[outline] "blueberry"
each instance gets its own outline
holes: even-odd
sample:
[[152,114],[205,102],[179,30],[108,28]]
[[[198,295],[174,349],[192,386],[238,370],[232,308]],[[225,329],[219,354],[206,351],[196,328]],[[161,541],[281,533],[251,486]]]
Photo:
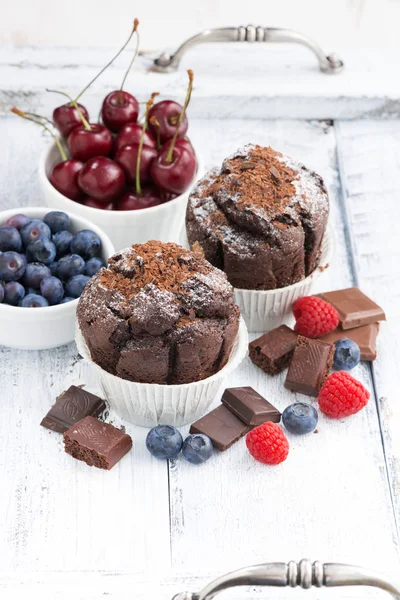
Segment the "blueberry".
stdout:
[[2,303],[4,298],[4,287],[0,281],[0,303]]
[[71,242],[71,252],[81,255],[83,258],[88,259],[97,255],[100,253],[101,245],[101,241],[98,235],[94,232],[90,230],[83,230],[75,234]]
[[157,458],[164,459],[171,459],[176,457],[181,450],[183,443],[182,437],[179,431],[174,427],[166,425],[158,425],[150,430],[146,438],[146,447],[151,454]]
[[8,226],[0,227],[0,251],[11,251],[20,252],[22,249],[22,241],[21,236],[19,232],[16,228]]
[[69,216],[65,213],[60,211],[54,211],[47,213],[43,220],[49,227],[52,233],[54,234],[63,230],[68,230],[70,226],[71,221]]
[[58,274],[58,262],[56,261],[51,263],[50,262],[50,266],[49,264],[48,267],[52,276],[57,276]]
[[62,304],[70,302],[75,300],[77,299],[72,297],[66,296],[60,301],[60,304]]
[[24,246],[27,247],[30,243],[39,239],[44,239],[51,240],[51,231],[47,224],[42,221],[38,219],[33,220],[21,229],[20,232]]
[[27,265],[22,281],[24,286],[32,288],[39,289],[41,281],[51,275],[51,271],[50,268],[42,263],[36,262],[32,262]]
[[67,280],[76,275],[82,274],[85,268],[85,262],[82,257],[76,254],[71,254],[63,257],[58,261],[58,267],[57,271],[58,277],[64,280]]
[[45,307],[49,306],[49,305],[48,301],[42,296],[37,294],[32,293],[27,295],[20,301],[19,306],[21,307],[36,308],[41,307]]
[[67,254],[70,252],[70,243],[73,238],[73,234],[68,231],[63,230],[54,234],[52,240],[56,247],[57,255],[58,258]]
[[359,364],[360,360],[360,349],[356,342],[346,338],[344,338],[335,342],[335,350],[333,368],[337,370],[343,370],[348,371],[352,369]]
[[97,273],[101,268],[105,266],[105,262],[100,258],[97,257],[93,257],[88,260],[85,267],[84,274],[88,276],[89,277],[91,277]]
[[18,230],[30,223],[31,220],[25,215],[23,214],[16,214],[11,217],[5,221],[4,225],[16,228]]
[[29,262],[40,262],[47,265],[54,261],[56,254],[56,248],[54,244],[50,240],[44,239],[37,239],[29,244],[26,249],[26,256]]
[[52,276],[43,280],[40,285],[40,291],[42,296],[47,300],[50,305],[54,305],[59,303],[64,295],[64,288],[62,282],[57,278]]
[[16,281],[20,279],[23,275],[25,271],[27,263],[25,256],[12,251],[0,253],[0,279],[7,281]]
[[40,295],[41,295],[40,289],[31,287],[26,287],[25,290],[25,295],[31,294]]
[[316,409],[308,403],[298,402],[287,407],[282,414],[282,420],[284,425],[288,431],[294,434],[304,434],[309,433],[315,430],[318,420],[318,415]]
[[182,451],[184,458],[192,464],[201,464],[207,461],[212,456],[214,449],[211,440],[206,435],[200,434],[190,434],[185,440],[183,444]]
[[72,277],[73,278],[69,279],[65,286],[65,291],[66,295],[77,298],[81,295],[83,290],[88,282],[90,278],[84,275],[80,274]]
[[5,284],[4,291],[4,302],[10,305],[17,306],[20,301],[24,298],[25,294],[25,289],[19,282],[15,281],[11,281]]

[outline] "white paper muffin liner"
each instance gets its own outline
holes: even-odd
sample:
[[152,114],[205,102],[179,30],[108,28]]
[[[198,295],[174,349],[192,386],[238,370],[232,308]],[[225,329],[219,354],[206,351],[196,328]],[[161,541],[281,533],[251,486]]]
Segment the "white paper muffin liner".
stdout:
[[193,383],[177,385],[165,385],[131,382],[106,372],[92,360],[78,325],[76,329],[76,342],[79,352],[93,367],[97,373],[102,391],[111,408],[122,418],[134,424],[146,427],[152,427],[158,424],[166,424],[178,427],[195,421],[205,413],[218,394],[226,376],[239,366],[246,355],[248,350],[248,340],[247,329],[244,321],[241,317],[237,337],[227,364],[217,373],[206,379]]

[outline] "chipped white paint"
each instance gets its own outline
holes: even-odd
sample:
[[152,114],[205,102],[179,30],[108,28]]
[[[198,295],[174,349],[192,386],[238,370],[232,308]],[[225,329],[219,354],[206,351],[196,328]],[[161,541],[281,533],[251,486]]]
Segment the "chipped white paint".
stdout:
[[[7,600],[35,595],[46,600],[97,600],[103,596],[119,600],[156,598],[167,600],[177,591],[200,588],[211,576],[253,562],[310,558],[359,563],[394,575],[400,570],[400,561],[395,516],[399,511],[398,460],[399,419],[396,420],[399,359],[398,285],[388,276],[398,271],[399,241],[393,222],[397,207],[400,142],[400,124],[396,121],[341,123],[334,126],[316,122],[225,119],[191,120],[191,135],[209,167],[246,142],[269,144],[312,166],[325,177],[332,201],[332,222],[336,235],[336,251],[331,266],[317,283],[320,290],[346,286],[358,279],[361,286],[386,308],[390,322],[381,326],[379,357],[372,370],[364,364],[355,373],[373,393],[366,411],[344,422],[319,421],[319,433],[299,439],[290,437],[291,452],[285,464],[271,469],[256,463],[247,455],[243,440],[198,469],[179,460],[170,465],[149,456],[144,447],[145,430],[126,425],[134,440],[133,452],[108,474],[88,467],[64,455],[60,438],[37,425],[57,394],[74,381],[96,385],[92,371],[78,359],[74,345],[47,352],[21,352],[0,348],[0,382],[2,409],[0,424],[1,465],[0,524],[0,589]],[[37,156],[47,141],[38,130],[12,116],[1,116],[0,123],[5,149],[1,164],[0,208],[41,204],[36,174]],[[282,377],[268,379],[247,360],[228,383],[252,385],[282,409],[296,398],[282,387]],[[309,598],[379,598],[382,594],[374,591],[307,591]],[[21,71],[12,85],[26,91],[33,81]],[[297,592],[277,590],[274,598],[292,598]],[[255,598],[255,592],[232,594],[238,598]],[[170,81],[185,80],[182,75],[163,80],[167,89]],[[89,69],[82,69],[81,79],[88,79]],[[57,69],[50,69],[48,85]]]

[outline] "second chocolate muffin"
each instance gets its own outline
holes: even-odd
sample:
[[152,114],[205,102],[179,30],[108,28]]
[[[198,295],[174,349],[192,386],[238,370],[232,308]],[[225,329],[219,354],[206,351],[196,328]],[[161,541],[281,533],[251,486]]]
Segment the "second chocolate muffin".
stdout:
[[221,169],[213,169],[198,184],[190,195],[186,218],[186,227],[189,242],[193,250],[201,252],[213,265],[225,271],[231,284],[239,289],[264,290],[281,288],[297,282],[309,275],[317,267],[321,252],[321,244],[325,232],[329,210],[329,202],[327,192],[321,177],[301,164],[268,147],[248,145],[223,162]]
[[92,360],[108,372],[128,380],[147,383],[170,384],[188,383],[204,379],[219,371],[227,362],[237,334],[239,321],[239,310],[234,301],[234,292],[225,275],[202,258],[174,244],[152,241],[141,245],[135,245],[113,256],[108,267],[101,270],[90,280],[79,301],[77,314],[80,329],[90,352]]

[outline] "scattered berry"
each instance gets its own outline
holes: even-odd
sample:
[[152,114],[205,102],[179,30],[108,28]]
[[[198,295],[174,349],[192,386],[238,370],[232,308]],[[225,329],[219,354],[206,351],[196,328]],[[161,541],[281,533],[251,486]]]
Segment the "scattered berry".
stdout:
[[67,280],[76,275],[83,273],[85,266],[85,262],[83,258],[77,254],[70,254],[61,258],[58,262],[58,266],[57,273],[60,278],[64,280]]
[[21,236],[19,232],[15,227],[8,226],[4,226],[0,228],[0,251],[4,252],[9,251],[21,252],[22,248],[22,241]]
[[27,295],[20,301],[19,305],[20,307],[31,308],[47,307],[49,304],[47,300],[43,297],[37,294],[32,293]]
[[176,457],[182,449],[183,441],[181,434],[176,428],[166,425],[158,425],[150,430],[146,438],[146,447],[151,454],[157,458],[164,459],[171,459]]
[[47,266],[41,263],[35,262],[28,264],[25,271],[24,275],[21,281],[25,287],[29,287],[39,289],[41,281],[51,275],[51,269]]
[[315,430],[318,420],[318,415],[316,409],[308,403],[298,402],[287,407],[282,414],[282,422],[288,431],[294,434],[300,434],[298,435],[309,433]]
[[51,276],[41,281],[40,290],[42,296],[47,300],[50,305],[54,305],[60,302],[64,295],[64,290],[62,282],[56,277]]
[[287,438],[281,428],[276,423],[266,422],[249,432],[246,437],[246,445],[251,455],[257,460],[263,463],[273,465],[281,463],[287,458],[289,450],[289,446]]
[[360,360],[360,349],[356,342],[346,338],[335,341],[335,350],[333,368],[336,370],[343,370],[348,371],[352,369],[359,364]]
[[339,323],[339,316],[335,308],[325,301],[314,296],[306,296],[295,301],[292,308],[296,320],[295,331],[299,334],[309,338],[318,338],[336,329]]
[[37,219],[31,221],[20,230],[22,241],[25,247],[30,243],[39,239],[44,239],[51,240],[51,231],[47,224],[42,221]]
[[81,295],[83,290],[88,282],[90,278],[84,275],[80,274],[74,276],[66,282],[65,291],[66,295],[77,298]]
[[193,464],[201,464],[207,461],[212,455],[214,451],[211,440],[206,435],[200,434],[190,434],[185,440],[182,447],[182,454],[187,461]]
[[53,262],[56,256],[56,248],[53,242],[47,239],[38,239],[28,244],[26,248],[26,257],[29,262],[40,262],[46,265],[48,265]]
[[101,245],[101,241],[98,235],[94,232],[90,230],[83,230],[74,235],[70,245],[71,253],[79,254],[81,256],[86,259],[88,259],[98,255],[100,253]]
[[9,281],[16,281],[20,279],[23,275],[26,269],[27,262],[25,256],[21,254],[11,251],[0,254],[0,280]]
[[367,405],[370,395],[369,391],[358,381],[348,373],[344,371],[339,371],[332,374],[327,378],[320,391],[318,398],[319,407],[324,414],[333,418],[340,418],[352,415],[358,412]]
[[25,294],[25,289],[19,282],[15,281],[9,281],[4,287],[4,302],[10,305],[17,306],[22,299],[24,298]]
[[93,257],[86,262],[84,273],[86,276],[91,277],[97,273],[101,268],[105,266],[105,265],[104,261],[100,258],[96,257]]
[[70,251],[70,244],[73,238],[73,234],[69,231],[65,230],[62,230],[55,233],[52,240],[56,248],[57,258],[59,258],[69,253]]
[[30,222],[30,220],[26,215],[22,214],[18,214],[10,217],[5,221],[4,225],[7,226],[13,227],[19,230]]
[[49,227],[52,233],[54,234],[61,231],[69,229],[71,222],[69,215],[63,212],[59,211],[51,211],[45,216],[43,220]]

